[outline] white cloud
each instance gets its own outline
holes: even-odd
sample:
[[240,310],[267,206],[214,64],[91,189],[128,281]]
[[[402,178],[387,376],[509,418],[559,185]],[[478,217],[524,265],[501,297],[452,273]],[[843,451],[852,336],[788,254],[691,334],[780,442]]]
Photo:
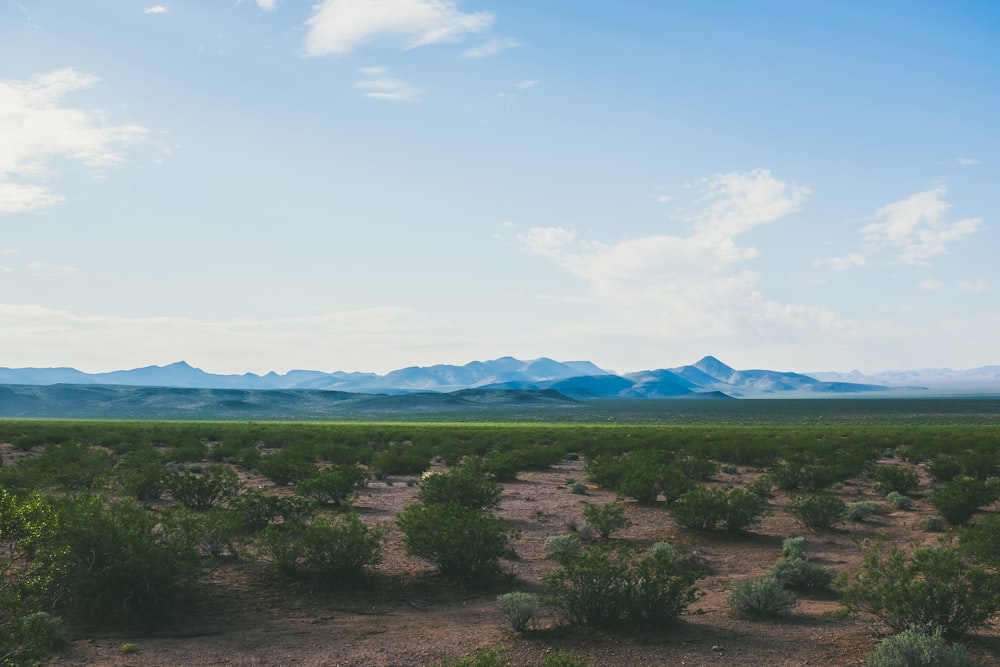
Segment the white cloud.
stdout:
[[400,79],[391,77],[382,77],[375,79],[358,81],[353,84],[355,88],[364,91],[364,96],[368,98],[395,101],[412,101],[422,94],[421,90]]
[[919,283],[919,287],[924,290],[929,291],[938,291],[944,286],[940,281],[933,279],[926,279]]
[[381,66],[369,66],[365,67],[359,68],[359,72],[367,76],[378,76],[384,74],[388,72],[388,68]]
[[838,257],[816,260],[812,263],[813,267],[824,267],[839,271],[845,271],[853,268],[866,266],[869,263],[867,258],[863,253],[855,252],[842,257]]
[[145,128],[133,125],[109,125],[99,111],[64,107],[62,98],[70,92],[91,87],[99,81],[97,77],[68,68],[54,71],[28,80],[0,80],[0,207],[0,215],[19,213],[45,208],[61,201],[61,197],[43,183],[50,174],[48,162],[56,158],[72,159],[92,168],[114,166],[124,159],[115,149],[135,141],[146,134]]
[[613,244],[578,239],[575,231],[559,226],[534,228],[517,237],[524,251],[550,259],[589,286],[590,297],[615,312],[615,319],[628,329],[661,333],[674,337],[728,334],[742,327],[798,326],[837,327],[837,318],[824,308],[781,304],[767,300],[758,292],[759,275],[742,264],[760,254],[755,248],[737,245],[737,236],[753,228],[773,222],[797,210],[808,194],[807,188],[777,180],[766,169],[744,173],[721,174],[702,182],[704,208],[688,220],[693,231],[687,236],[658,235],[629,239]]
[[963,292],[972,293],[984,293],[990,291],[990,285],[984,278],[972,281],[963,281],[958,284],[958,289]]
[[958,157],[957,160],[958,164],[965,166],[975,166],[981,164],[981,161],[977,159],[965,157]]
[[495,37],[486,41],[479,46],[468,49],[461,54],[463,58],[471,58],[475,59],[495,56],[502,52],[512,48],[519,48],[523,44],[518,40],[513,38],[499,37]]
[[277,0],[257,0],[256,5],[261,9],[267,11],[272,11],[276,9],[277,4]]
[[144,9],[144,14],[166,14],[169,10],[166,6],[160,5],[156,5]]
[[916,265],[928,265],[930,257],[946,253],[948,244],[972,235],[978,230],[982,222],[982,218],[965,218],[952,222],[945,221],[945,214],[951,207],[944,199],[946,188],[942,186],[923,192],[917,193],[906,199],[884,206],[876,212],[874,217],[880,221],[863,227],[860,232],[867,247],[875,251],[889,249],[898,253],[897,258],[904,263]]
[[541,83],[537,80],[526,80],[514,84],[515,88],[522,90],[526,90],[534,87]]
[[345,54],[368,42],[383,38],[399,40],[404,49],[439,43],[459,42],[469,35],[486,32],[492,25],[494,18],[490,12],[463,13],[453,0],[322,0],[313,8],[315,13],[307,20],[308,32],[305,45],[306,54],[314,56]]

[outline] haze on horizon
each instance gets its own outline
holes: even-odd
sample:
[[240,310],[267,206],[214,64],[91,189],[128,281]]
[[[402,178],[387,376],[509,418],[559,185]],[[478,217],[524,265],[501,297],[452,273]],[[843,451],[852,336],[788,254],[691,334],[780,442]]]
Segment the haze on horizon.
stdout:
[[72,367],[92,373],[184,361],[209,372],[366,371],[513,357],[588,361],[618,373],[688,364],[710,353],[734,367],[808,371],[970,368],[999,363],[995,343],[1000,324],[999,216],[1000,4],[987,2],[820,3],[780,0],[741,3],[641,0],[542,3],[523,0],[268,0],[57,3],[19,0],[0,5],[0,367]]

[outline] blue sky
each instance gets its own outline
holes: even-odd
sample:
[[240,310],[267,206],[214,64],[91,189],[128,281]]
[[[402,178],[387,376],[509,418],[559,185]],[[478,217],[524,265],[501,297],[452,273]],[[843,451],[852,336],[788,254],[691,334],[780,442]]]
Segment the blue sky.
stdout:
[[457,364],[500,357],[586,359],[618,372],[683,365],[710,353],[736,367],[808,371],[966,368],[999,363],[1000,277],[997,185],[1000,181],[1000,4],[988,1],[882,2],[632,0],[556,2],[517,0],[164,0],[160,2],[19,0],[0,4],[0,367],[71,366],[92,372],[185,361],[214,373],[285,371],[296,368],[382,372],[410,365]]

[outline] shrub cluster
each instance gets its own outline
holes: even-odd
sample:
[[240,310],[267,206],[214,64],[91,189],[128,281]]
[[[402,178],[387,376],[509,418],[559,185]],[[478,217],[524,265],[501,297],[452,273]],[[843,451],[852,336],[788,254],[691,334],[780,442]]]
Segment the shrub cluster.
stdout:
[[736,614],[742,617],[756,620],[778,618],[795,604],[795,597],[790,593],[777,581],[771,577],[765,577],[760,579],[751,579],[745,580],[736,585],[727,599],[727,603]]
[[975,667],[975,664],[964,647],[959,644],[951,644],[938,632],[930,634],[923,633],[911,628],[885,638],[880,642],[875,651],[866,662],[866,667]]
[[669,510],[676,522],[683,526],[698,530],[716,530],[721,524],[729,535],[737,535],[756,524],[768,509],[756,494],[745,489],[710,489],[706,487],[697,487],[686,493],[669,505]]
[[787,507],[787,511],[794,516],[806,527],[812,530],[822,530],[831,528],[834,524],[843,520],[847,512],[846,504],[840,498],[828,493],[815,493],[796,496],[792,498]]
[[590,503],[584,503],[583,514],[586,521],[598,534],[602,539],[608,539],[613,532],[629,527],[632,523],[626,518],[624,505],[620,502],[612,502],[601,505]]

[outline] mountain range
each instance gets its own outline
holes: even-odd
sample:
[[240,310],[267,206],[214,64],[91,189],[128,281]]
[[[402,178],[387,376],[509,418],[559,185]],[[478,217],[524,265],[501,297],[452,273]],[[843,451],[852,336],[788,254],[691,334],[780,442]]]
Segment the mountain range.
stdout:
[[710,355],[691,365],[616,375],[588,361],[559,362],[545,357],[528,361],[507,357],[458,365],[413,366],[382,374],[356,372],[295,370],[285,373],[226,375],[207,373],[184,362],[88,375],[73,368],[0,368],[0,385],[102,385],[202,389],[265,390],[312,390],[391,395],[427,392],[448,393],[471,389],[551,391],[576,399],[617,397],[624,398],[664,398],[721,395],[732,397],[789,396],[817,396],[909,390],[923,392],[930,386],[929,378],[956,388],[965,377],[974,388],[1000,388],[1000,365],[968,371],[905,372],[893,375],[865,376],[856,371],[848,374],[824,373],[808,374],[769,370],[736,370]]

